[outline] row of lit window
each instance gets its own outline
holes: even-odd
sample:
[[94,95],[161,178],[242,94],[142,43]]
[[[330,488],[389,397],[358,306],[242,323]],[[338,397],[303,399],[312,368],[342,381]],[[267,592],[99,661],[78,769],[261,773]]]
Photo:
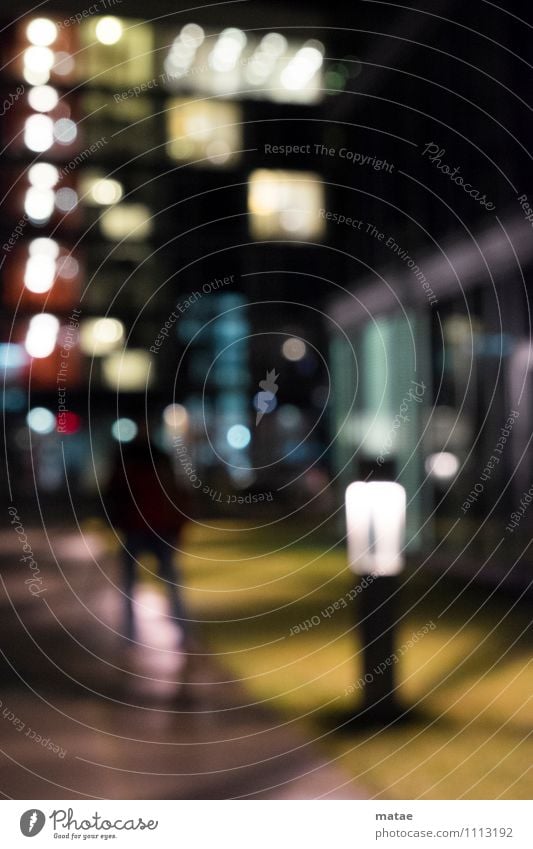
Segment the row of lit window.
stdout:
[[[78,338],[74,339],[68,326],[62,326],[59,318],[51,313],[38,313],[31,318],[27,327],[24,345],[17,343],[1,345],[1,364],[6,376],[15,378],[30,364],[30,360],[48,359],[54,352],[60,357],[70,357],[70,352],[78,349],[89,357],[103,357],[102,374],[104,383],[115,390],[132,391],[145,387],[150,382],[152,358],[144,349],[124,348],[125,328],[119,319],[108,317],[96,317],[81,321]],[[298,337],[289,337],[283,343],[281,352],[285,359],[295,363],[307,356],[307,345]],[[61,346],[67,346],[68,354],[61,354]],[[276,408],[271,404],[268,411]]]
[[[324,207],[324,184],[318,175],[304,172],[258,169],[250,175],[248,190],[248,211],[250,215],[250,229],[254,238],[320,238],[325,232],[325,220],[319,213]],[[152,231],[152,217],[149,207],[141,203],[120,203],[124,190],[120,181],[103,177],[87,176],[80,181],[83,200],[90,205],[110,207],[100,215],[99,224],[103,236],[113,241],[128,240],[140,241],[149,237]],[[79,196],[75,189],[65,186],[57,189],[58,172],[54,165],[42,162],[31,166],[28,172],[29,187],[25,195],[24,210],[30,221],[37,226],[47,225],[56,209],[66,214],[77,207]],[[46,291],[51,287],[47,286],[41,290]],[[49,246],[50,252],[56,250]]]
[[[30,45],[22,52],[22,72],[26,81],[33,85],[45,84],[52,76],[93,80],[96,84],[113,85],[140,84],[154,80],[154,85],[171,90],[184,89],[202,94],[241,97],[260,97],[283,102],[313,102],[321,96],[324,45],[315,39],[297,42],[277,32],[257,34],[234,27],[225,28],[222,32],[206,31],[198,24],[190,23],[184,25],[166,50],[156,46],[157,31],[148,23],[106,15],[102,17],[92,15],[81,20],[78,26],[64,26],[64,22],[55,22],[50,18],[35,18],[25,25],[24,37]],[[162,72],[156,76],[158,69],[162,55]]]

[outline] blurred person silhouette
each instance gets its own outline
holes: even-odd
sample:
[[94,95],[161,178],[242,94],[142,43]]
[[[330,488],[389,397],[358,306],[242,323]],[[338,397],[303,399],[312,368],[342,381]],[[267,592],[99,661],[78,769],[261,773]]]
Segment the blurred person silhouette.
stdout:
[[123,537],[124,636],[133,642],[136,638],[136,626],[133,601],[139,557],[142,553],[152,553],[156,558],[159,577],[165,584],[170,604],[171,617],[179,631],[179,641],[184,651],[190,651],[192,643],[190,623],[185,614],[180,586],[181,576],[173,561],[174,547],[178,548],[186,518],[188,506],[184,491],[177,486],[170,457],[151,442],[145,425],[140,425],[136,437],[130,442],[120,442],[115,456],[106,495],[107,510],[114,527],[120,531]]

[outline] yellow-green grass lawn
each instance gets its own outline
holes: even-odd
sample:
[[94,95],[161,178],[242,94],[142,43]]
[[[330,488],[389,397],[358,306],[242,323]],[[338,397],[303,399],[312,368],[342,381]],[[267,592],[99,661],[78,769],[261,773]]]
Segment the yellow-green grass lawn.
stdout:
[[[397,644],[401,646],[431,620],[438,626],[405,652],[395,667],[402,703],[419,707],[416,721],[388,730],[371,730],[348,734],[333,733],[325,718],[333,711],[354,708],[357,696],[343,694],[363,672],[353,609],[339,609],[330,619],[319,616],[322,610],[354,587],[342,546],[328,549],[328,537],[305,536],[305,529],[275,526],[261,530],[238,530],[243,526],[226,520],[217,531],[196,525],[187,532],[182,560],[189,607],[200,620],[203,637],[230,677],[241,680],[251,700],[277,711],[281,721],[293,722],[319,740],[319,745],[371,796],[395,799],[530,798],[533,792],[532,677],[528,611],[518,607],[506,617],[513,600],[496,597],[483,607],[483,597],[474,591],[457,596],[459,588],[441,582],[421,601],[436,580],[435,574],[414,576],[400,598],[403,609],[409,610],[398,627]],[[318,615],[321,624],[291,636],[291,628]]]

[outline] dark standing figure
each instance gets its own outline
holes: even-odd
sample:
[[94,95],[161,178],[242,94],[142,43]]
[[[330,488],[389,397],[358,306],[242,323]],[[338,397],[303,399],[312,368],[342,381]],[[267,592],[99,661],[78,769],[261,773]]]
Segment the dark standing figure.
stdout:
[[113,524],[123,535],[123,561],[124,575],[123,586],[125,601],[125,634],[130,640],[135,640],[135,622],[133,599],[139,555],[143,552],[152,552],[157,560],[159,576],[165,583],[170,603],[171,615],[181,630],[184,642],[188,643],[189,629],[178,584],[181,580],[173,562],[174,544],[177,548],[185,521],[183,493],[177,487],[169,457],[149,441],[146,432],[141,432],[132,443],[122,443],[116,457],[107,492],[107,509]]

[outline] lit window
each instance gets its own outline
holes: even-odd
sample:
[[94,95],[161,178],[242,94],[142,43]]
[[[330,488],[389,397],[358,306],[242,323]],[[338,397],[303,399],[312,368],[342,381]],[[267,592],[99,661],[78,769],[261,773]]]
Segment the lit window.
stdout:
[[149,385],[152,373],[150,369],[152,356],[142,349],[129,349],[125,351],[113,353],[107,356],[103,362],[103,378],[105,383],[115,391],[142,391]]
[[236,104],[216,101],[195,102],[184,99],[172,99],[167,105],[167,113],[168,154],[174,159],[183,161],[204,160],[198,164],[205,165],[211,163],[215,165],[230,165],[237,159],[237,152],[242,146],[241,123],[241,110]]
[[43,237],[41,238],[37,238],[31,241],[29,247],[29,253],[31,257],[41,255],[49,257],[55,261],[59,255],[59,246],[56,241],[47,237]]
[[77,133],[77,128],[75,122],[67,118],[61,118],[54,124],[53,133],[55,138],[60,144],[65,145],[71,144],[76,139]]
[[54,63],[54,54],[48,47],[42,46],[32,46],[25,50],[23,56],[23,75],[26,81],[32,85],[38,86],[46,84],[49,79],[51,69]]
[[59,177],[59,173],[56,167],[48,163],[40,162],[30,167],[28,174],[28,178],[31,185],[39,189],[50,189],[54,187],[58,181]]
[[98,85],[123,86],[126,88],[131,85],[144,82],[154,78],[153,62],[154,48],[154,35],[152,25],[141,21],[121,19],[111,16],[89,18],[81,23],[79,29],[82,48],[76,59],[82,75]]
[[324,186],[319,176],[311,173],[260,169],[253,172],[250,177],[248,195],[248,207],[250,215],[250,227],[253,237],[260,239],[280,237],[298,239],[320,238],[324,233],[324,220],[319,215],[319,209],[324,207]]
[[165,72],[175,79],[180,78],[188,72],[195,59],[196,53],[203,42],[205,37],[204,30],[198,25],[190,23],[184,26],[179,34],[174,40],[168,55],[164,63]]
[[100,225],[104,236],[113,241],[128,240],[141,240],[150,236],[152,229],[151,213],[148,207],[143,204],[119,204],[103,212],[100,221]]
[[38,225],[46,223],[52,214],[54,209],[54,193],[52,189],[45,189],[37,188],[33,186],[26,191],[24,206],[25,212],[31,222]]
[[111,45],[115,44],[121,39],[123,32],[123,27],[120,20],[111,16],[104,16],[96,23],[95,33],[99,42],[105,45]]
[[103,356],[117,349],[123,342],[125,331],[123,323],[116,319],[108,317],[95,318],[88,319],[82,322],[80,328],[80,347],[83,352],[89,356]]
[[57,106],[59,98],[56,89],[48,85],[39,85],[31,88],[28,94],[28,101],[31,108],[36,111],[41,112],[48,112],[52,110]]
[[312,103],[322,97],[322,70],[325,47],[320,41],[312,40],[304,43],[291,40],[274,31],[260,37],[236,28],[228,28],[219,33],[209,33],[207,38],[199,26],[190,24],[175,38],[164,61],[164,81],[167,87],[174,91],[187,91],[205,95],[219,95],[235,97],[252,97],[284,102]]
[[122,199],[124,192],[122,184],[117,180],[98,175],[98,176],[93,173],[83,177],[81,181],[81,192],[83,197],[83,201],[88,205],[103,206],[109,206],[117,203]]
[[43,313],[32,317],[29,324],[25,342],[26,351],[31,357],[38,358],[44,358],[49,356],[54,350],[56,343],[59,330],[59,321],[54,315]]
[[52,121],[49,117],[39,114],[29,116],[26,120],[24,132],[24,142],[27,148],[35,152],[43,152],[52,146],[54,142],[53,131],[54,126]]
[[41,294],[50,290],[53,285],[56,273],[56,261],[49,256],[42,254],[37,254],[28,258],[26,265],[24,276],[24,283],[26,288],[32,293]]
[[28,40],[31,44],[38,46],[48,46],[54,42],[58,34],[56,26],[51,19],[43,18],[36,18],[29,23],[26,32]]
[[209,64],[215,72],[226,72],[234,70],[247,42],[247,37],[243,31],[235,28],[228,28],[223,31],[218,38],[209,57]]

